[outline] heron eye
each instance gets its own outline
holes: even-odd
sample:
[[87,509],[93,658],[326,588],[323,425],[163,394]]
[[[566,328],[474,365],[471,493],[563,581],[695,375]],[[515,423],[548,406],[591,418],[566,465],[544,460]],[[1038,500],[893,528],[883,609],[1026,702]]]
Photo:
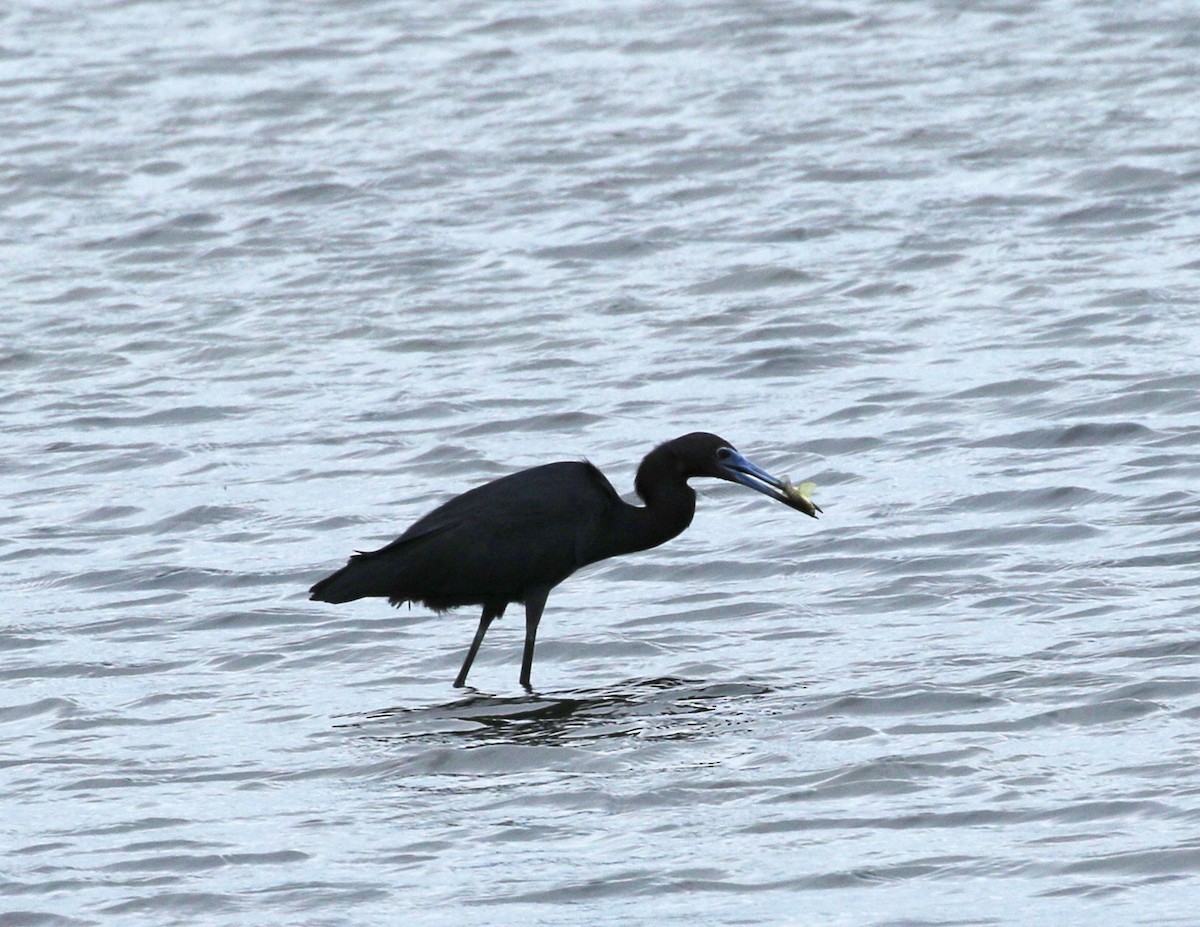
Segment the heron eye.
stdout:
[[733,456],[734,452],[733,450],[727,447],[722,447],[717,450],[717,459],[723,461]]

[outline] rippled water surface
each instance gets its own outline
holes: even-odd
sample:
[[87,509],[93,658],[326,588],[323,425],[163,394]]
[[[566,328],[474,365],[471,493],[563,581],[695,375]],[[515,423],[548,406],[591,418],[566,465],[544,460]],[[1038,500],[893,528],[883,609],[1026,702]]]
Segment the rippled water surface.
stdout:
[[[0,12],[0,160],[2,569],[0,919],[4,924],[1155,925],[1193,924],[1200,897],[1200,512],[1200,104],[1200,14],[1192,3],[989,3],[361,3],[13,3]],[[821,484],[817,523],[735,486],[703,484],[692,529],[662,549],[589,567],[551,594],[529,696],[518,685],[520,608],[491,630],[466,691],[450,687],[478,616],[307,602],[307,585],[456,492],[525,465],[588,456],[626,493],[640,457],[658,442],[696,428],[719,432],[764,466]]]

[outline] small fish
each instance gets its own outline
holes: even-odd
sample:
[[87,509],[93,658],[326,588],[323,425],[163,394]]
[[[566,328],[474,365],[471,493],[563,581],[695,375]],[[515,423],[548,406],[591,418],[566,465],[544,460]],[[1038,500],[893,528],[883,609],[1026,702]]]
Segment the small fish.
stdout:
[[823,511],[810,497],[815,493],[817,486],[814,482],[808,481],[802,482],[797,486],[793,485],[788,477],[783,477],[780,482],[787,502],[790,506],[815,518],[817,512]]

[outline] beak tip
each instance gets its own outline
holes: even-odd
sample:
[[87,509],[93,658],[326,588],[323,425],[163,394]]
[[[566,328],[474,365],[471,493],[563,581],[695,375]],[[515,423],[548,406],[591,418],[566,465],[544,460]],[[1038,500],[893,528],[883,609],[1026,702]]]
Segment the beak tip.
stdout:
[[797,495],[795,496],[786,496],[778,500],[790,507],[807,515],[815,519],[818,518],[817,513],[823,513],[823,509],[809,498]]

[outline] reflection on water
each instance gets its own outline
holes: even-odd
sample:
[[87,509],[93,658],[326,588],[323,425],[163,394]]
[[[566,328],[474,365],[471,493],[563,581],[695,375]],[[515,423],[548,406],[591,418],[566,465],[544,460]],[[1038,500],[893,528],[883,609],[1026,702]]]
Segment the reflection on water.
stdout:
[[340,725],[381,741],[474,745],[479,744],[528,743],[557,744],[607,738],[636,737],[663,739],[688,738],[695,730],[679,717],[718,711],[726,713],[754,710],[743,701],[771,691],[767,687],[748,684],[711,684],[669,676],[597,689],[550,695],[532,693],[514,698],[476,693],[443,705],[381,709],[366,714],[363,720]]

